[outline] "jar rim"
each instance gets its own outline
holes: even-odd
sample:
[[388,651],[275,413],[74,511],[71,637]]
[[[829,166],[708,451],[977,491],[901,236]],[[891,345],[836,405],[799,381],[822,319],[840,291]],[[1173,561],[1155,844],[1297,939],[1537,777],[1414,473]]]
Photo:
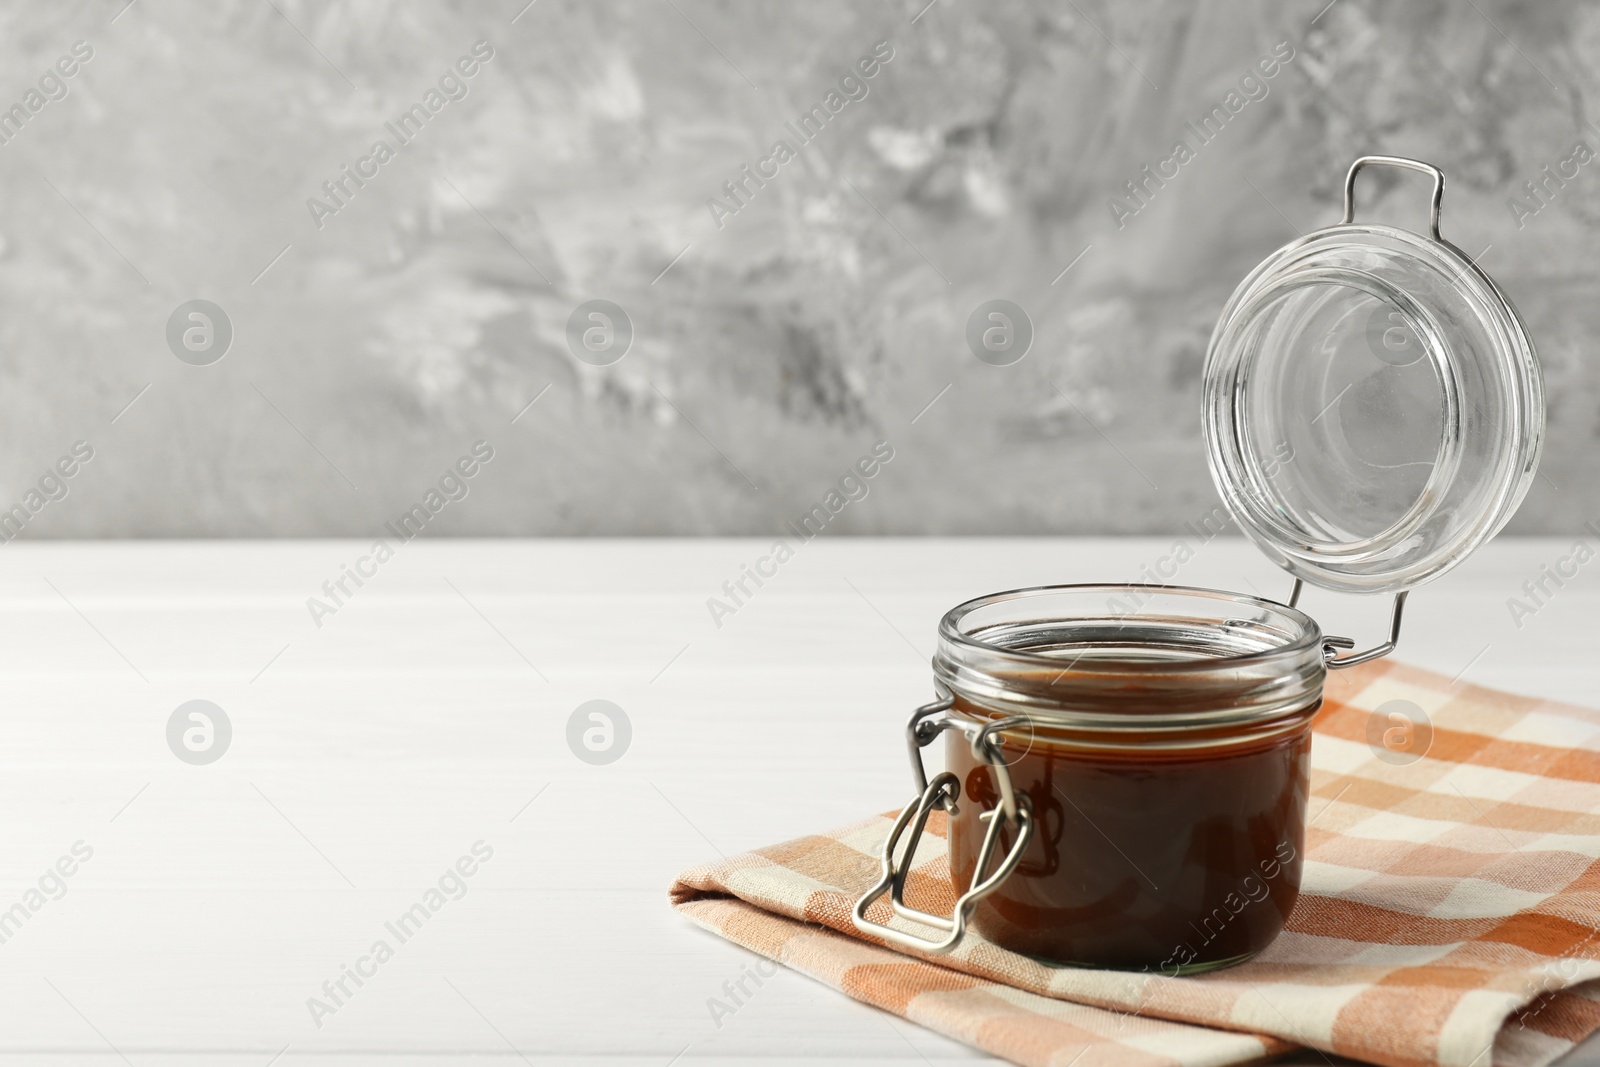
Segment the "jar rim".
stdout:
[[[1261,597],[1208,588],[1137,583],[1090,583],[1024,587],[973,598],[949,610],[939,622],[939,645],[933,664],[938,684],[956,696],[998,714],[1019,714],[1060,726],[1096,730],[1154,732],[1265,721],[1318,704],[1327,669],[1320,627],[1312,617],[1295,607]],[[1050,597],[1062,598],[1055,610],[1002,612],[979,628],[971,625],[975,615],[987,609],[1029,605]],[[1126,611],[1115,605],[1119,597],[1134,605]]]
[[[1262,651],[1223,656],[1197,656],[1191,661],[1163,661],[1162,670],[1213,669],[1222,661],[1241,666],[1303,651],[1314,646],[1320,649],[1322,634],[1314,619],[1298,608],[1262,597],[1206,587],[1161,585],[1148,583],[1068,583],[1023,587],[991,593],[960,603],[946,612],[939,623],[939,636],[954,645],[971,647],[1013,658],[1019,663],[1037,667],[1060,667],[1062,662],[1058,657],[1022,651],[972,637],[959,629],[959,623],[975,611],[995,604],[1063,593],[1103,593],[1109,595],[1128,593],[1162,594],[1249,605],[1270,610],[1292,620],[1309,622],[1309,628],[1294,641]],[[1120,670],[1144,672],[1150,669],[1148,663],[1099,659],[1096,664],[1113,672]]]

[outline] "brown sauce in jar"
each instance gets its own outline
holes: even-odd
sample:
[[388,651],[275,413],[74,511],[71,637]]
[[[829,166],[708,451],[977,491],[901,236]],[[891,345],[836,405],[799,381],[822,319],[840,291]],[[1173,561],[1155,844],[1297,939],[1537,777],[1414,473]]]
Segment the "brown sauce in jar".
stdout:
[[[1180,974],[1233,964],[1265,948],[1282,929],[1298,895],[1301,879],[1312,705],[1274,720],[1270,726],[1220,726],[1174,734],[1053,729],[1041,726],[1020,735],[1009,730],[1000,745],[1016,791],[1029,797],[1035,830],[1017,868],[973,913],[972,927],[998,945],[1051,963]],[[967,738],[952,730],[947,741],[947,768],[959,778],[962,793],[949,823],[950,866],[957,885],[969,884],[987,824],[978,818],[1000,801],[991,768],[973,757]],[[957,697],[953,713],[981,723],[1001,715]],[[997,860],[1010,847],[1016,831],[1009,825],[1002,831]],[[1139,694],[1130,694],[1129,715],[1139,714]],[[1165,701],[1154,700],[1150,710],[1170,711]]]

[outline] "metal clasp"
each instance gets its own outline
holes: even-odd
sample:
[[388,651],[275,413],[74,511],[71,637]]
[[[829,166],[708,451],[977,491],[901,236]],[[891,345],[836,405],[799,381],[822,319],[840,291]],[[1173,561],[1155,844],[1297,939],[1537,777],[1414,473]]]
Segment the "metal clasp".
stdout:
[[[948,953],[963,939],[970,914],[980,900],[996,889],[1015,870],[1032,835],[1033,821],[1027,796],[1016,794],[996,737],[1001,731],[1027,723],[1021,716],[995,720],[969,732],[966,725],[945,716],[953,704],[948,698],[918,708],[908,721],[908,745],[919,794],[898,816],[882,848],[880,879],[856,903],[851,913],[856,928],[891,943],[933,954]],[[1000,796],[999,806],[978,816],[988,824],[977,858],[972,884],[959,896],[950,917],[938,916],[909,906],[904,899],[906,881],[928,819],[936,808],[954,813],[961,789],[957,776],[947,770],[928,781],[920,750],[949,728],[969,734],[973,757],[991,767]],[[894,915],[945,932],[944,938],[928,938],[867,919],[866,910],[887,892]],[[1018,829],[1013,845],[992,873],[984,875],[994,858],[1002,825],[1013,822]],[[909,827],[913,833],[902,855],[897,858],[900,841]]]
[[[1397,593],[1392,605],[1389,638],[1384,642],[1359,652],[1340,657],[1338,650],[1354,649],[1355,641],[1349,637],[1325,636],[1323,640],[1323,654],[1329,668],[1341,669],[1370,661],[1389,654],[1396,648],[1400,635],[1404,607],[1409,590]],[[1296,577],[1287,606],[1296,607],[1303,588],[1303,581]]]

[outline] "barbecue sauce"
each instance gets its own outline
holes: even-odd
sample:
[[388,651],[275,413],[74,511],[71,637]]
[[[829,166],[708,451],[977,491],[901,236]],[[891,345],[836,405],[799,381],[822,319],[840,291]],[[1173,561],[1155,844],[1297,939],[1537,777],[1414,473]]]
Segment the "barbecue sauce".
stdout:
[[[976,907],[971,926],[997,945],[1053,963],[1184,975],[1236,963],[1266,947],[1282,929],[1300,889],[1312,705],[1265,728],[1220,727],[1184,733],[1181,745],[1168,735],[1035,729],[1005,734],[1001,746],[1016,792],[1027,795],[1035,831],[1014,873]],[[966,738],[952,730],[947,746],[947,767],[958,776],[962,791],[949,824],[949,862],[957,885],[969,885],[987,823],[978,818],[1000,802],[991,767],[974,758]],[[957,698],[953,711],[981,723],[1000,715]],[[1014,826],[1005,826],[996,856],[1004,856],[1014,840]]]

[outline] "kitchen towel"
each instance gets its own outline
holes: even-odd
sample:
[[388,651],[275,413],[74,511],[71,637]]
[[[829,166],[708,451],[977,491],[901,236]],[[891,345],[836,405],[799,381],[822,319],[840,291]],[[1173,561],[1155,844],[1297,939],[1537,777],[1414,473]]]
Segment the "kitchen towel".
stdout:
[[[972,935],[950,956],[924,957],[889,948],[854,929],[852,904],[876,880],[892,813],[683,872],[671,889],[672,904],[691,921],[879,1008],[1027,1067],[1110,1064],[1217,1065],[1251,1062],[1301,1045],[1389,1066],[1543,1067],[1600,1025],[1600,711],[1494,691],[1386,660],[1332,673],[1315,725],[1303,887],[1285,932],[1261,955],[1237,967],[1190,978],[1046,966]],[[1431,742],[1421,759],[1399,765],[1368,730],[1390,728],[1391,700],[1419,707],[1431,723]],[[953,903],[943,841],[944,826],[937,815],[917,855],[916,876],[948,914]]]

